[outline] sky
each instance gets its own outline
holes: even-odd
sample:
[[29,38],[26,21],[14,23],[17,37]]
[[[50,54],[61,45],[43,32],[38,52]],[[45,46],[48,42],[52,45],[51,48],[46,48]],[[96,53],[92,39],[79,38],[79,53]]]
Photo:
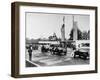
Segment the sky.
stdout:
[[74,21],[78,23],[77,24],[78,28],[82,31],[88,31],[90,28],[90,19],[89,17],[91,16],[87,15],[80,15],[64,14],[54,14],[38,13],[26,13],[26,17],[25,15],[26,21],[26,25],[25,23],[26,27],[26,38],[33,39],[43,38],[47,38],[52,35],[54,34],[52,33],[56,33],[57,37],[60,37],[61,39],[61,29],[63,22],[63,16],[65,16],[65,37],[67,40],[70,36],[69,37],[70,32],[73,27],[73,15],[74,17]]

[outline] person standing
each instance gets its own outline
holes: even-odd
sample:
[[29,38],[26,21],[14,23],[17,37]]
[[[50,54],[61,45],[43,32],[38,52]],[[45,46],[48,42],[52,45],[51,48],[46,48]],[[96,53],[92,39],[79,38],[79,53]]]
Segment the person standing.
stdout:
[[32,58],[32,45],[30,45],[28,51],[29,55],[29,59],[31,62]]

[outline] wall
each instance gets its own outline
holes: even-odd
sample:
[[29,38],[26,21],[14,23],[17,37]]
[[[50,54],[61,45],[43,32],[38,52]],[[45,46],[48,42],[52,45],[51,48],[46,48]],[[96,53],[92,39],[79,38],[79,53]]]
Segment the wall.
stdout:
[[[11,72],[10,74],[11,63],[10,58],[11,60],[11,2],[16,1],[14,0],[1,0],[0,5],[0,80],[17,80],[17,79],[10,77],[10,76]],[[28,78],[24,79],[26,78],[18,79],[19,80],[100,80],[100,68],[99,69],[99,73],[95,74],[88,74],[72,75],[57,76],[49,77],[44,77],[32,78]],[[64,4],[84,5],[93,6],[98,6],[99,10],[100,8],[99,4],[100,4],[99,0],[29,0],[30,2],[34,2],[49,3]],[[100,61],[100,54],[98,54],[98,59],[99,57],[98,62],[98,67],[100,67],[100,63],[99,65]],[[100,10],[98,14],[98,19],[99,17],[98,23],[100,20]],[[100,34],[99,29],[100,27],[99,26],[100,24],[98,24],[98,34]],[[18,1],[29,1],[27,0],[15,0]],[[98,37],[98,41],[100,41],[100,37]],[[100,52],[100,49],[99,51],[98,53]],[[99,45],[98,47],[100,47]]]

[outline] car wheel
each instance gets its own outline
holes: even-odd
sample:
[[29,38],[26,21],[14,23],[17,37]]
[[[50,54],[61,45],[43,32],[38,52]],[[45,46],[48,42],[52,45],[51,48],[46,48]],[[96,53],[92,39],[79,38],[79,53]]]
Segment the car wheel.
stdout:
[[87,56],[84,56],[84,60],[87,60]]

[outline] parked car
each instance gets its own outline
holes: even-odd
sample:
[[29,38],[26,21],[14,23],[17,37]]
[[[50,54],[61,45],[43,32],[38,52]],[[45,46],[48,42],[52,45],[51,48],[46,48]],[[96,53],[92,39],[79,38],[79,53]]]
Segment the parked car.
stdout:
[[78,55],[79,58],[82,58],[86,60],[87,59],[89,59],[89,52],[84,50],[77,50],[79,51],[75,51],[74,53],[74,57],[75,59]]
[[90,44],[88,43],[82,43],[77,46],[79,46],[74,53],[74,58],[78,57],[81,58],[86,59],[84,60],[89,59],[90,53],[90,46],[89,48]]

